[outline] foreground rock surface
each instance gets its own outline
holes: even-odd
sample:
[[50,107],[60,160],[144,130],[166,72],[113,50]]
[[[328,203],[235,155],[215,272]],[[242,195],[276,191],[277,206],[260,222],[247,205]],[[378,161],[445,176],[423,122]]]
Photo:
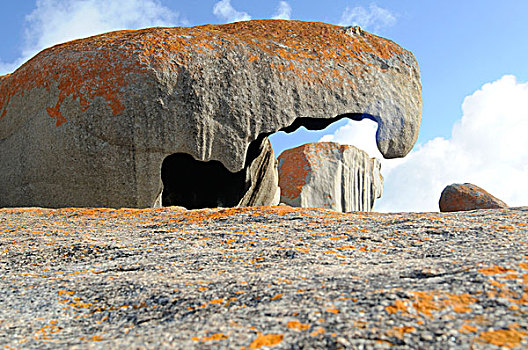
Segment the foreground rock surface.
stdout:
[[504,208],[508,207],[506,203],[492,195],[483,189],[475,185],[468,183],[462,184],[453,184],[448,186],[442,191],[439,203],[440,212],[447,212],[464,211],[480,209],[491,209]]
[[322,23],[272,20],[259,20],[220,25],[174,28],[153,28],[134,31],[119,31],[70,42],[44,50],[13,73],[0,78],[0,206],[32,206],[57,207],[72,206],[151,207],[156,203],[163,188],[161,166],[164,159],[173,154],[187,154],[198,162],[218,161],[231,173],[237,173],[249,166],[248,151],[253,143],[279,130],[291,131],[303,125],[309,128],[322,129],[339,117],[370,118],[378,122],[377,145],[386,158],[404,157],[416,141],[421,119],[421,86],[418,66],[413,55],[393,42],[359,30]]
[[365,152],[353,146],[340,144],[332,142],[318,142],[303,145],[283,152],[279,157],[279,186],[281,190],[281,202],[296,207],[313,207],[329,209],[342,212],[361,211],[371,211],[377,198],[381,197],[383,190],[383,179],[380,172],[381,164],[377,159],[371,157]]
[[343,214],[320,209],[303,209],[287,207],[187,210],[175,208],[137,210],[83,209],[0,209],[0,343],[13,348],[89,348],[265,349],[264,344],[279,349],[302,348],[318,349],[361,348],[448,348],[465,349],[528,348],[528,207],[453,213],[413,213],[395,214],[361,213]]

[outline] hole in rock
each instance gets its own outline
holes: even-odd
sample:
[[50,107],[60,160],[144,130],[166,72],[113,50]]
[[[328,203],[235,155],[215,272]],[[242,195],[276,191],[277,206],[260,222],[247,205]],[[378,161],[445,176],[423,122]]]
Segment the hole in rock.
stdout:
[[246,191],[245,170],[235,173],[230,172],[221,162],[213,160],[204,162],[196,160],[189,154],[181,153],[177,153],[166,157],[162,164],[161,171],[161,176],[164,188],[162,194],[162,206],[182,206],[188,209],[192,209],[222,207],[232,207],[236,206]]
[[231,172],[219,161],[214,160],[208,161],[200,161],[185,153],[177,153],[167,156],[164,160],[161,167],[161,176],[163,185],[162,200],[162,206],[182,206],[188,209],[213,208],[220,207],[236,207],[252,185],[247,175],[248,168],[255,159],[261,155],[266,137],[262,136],[250,144],[247,153],[244,169],[235,173]]
[[[375,117],[367,114],[343,114],[331,119],[313,118],[298,118],[289,126],[269,136],[269,138],[276,156],[278,157],[284,150],[294,148],[303,144],[328,140],[344,144],[351,144],[367,151],[376,150],[372,153],[377,155],[376,139],[371,130],[367,130],[368,135],[365,135],[365,140],[359,140],[355,137],[349,138],[340,131],[348,129],[349,122],[353,120],[361,123],[351,123],[349,128],[353,128],[352,124],[357,125],[354,129],[358,131],[364,131],[372,123],[376,125],[374,129],[378,129]],[[369,144],[368,148],[363,144]],[[329,137],[334,135],[338,137]],[[327,138],[323,139],[324,135]]]
[[[236,207],[244,197],[243,203],[259,203],[259,198],[266,187],[262,187],[260,182],[269,180],[271,171],[276,171],[271,168],[269,159],[273,159],[270,148],[266,147],[268,134],[262,134],[250,144],[247,152],[244,169],[235,173],[231,172],[218,160],[200,161],[185,153],[177,153],[167,156],[164,160],[161,167],[161,175],[163,186],[161,201],[161,206],[182,206],[188,209],[193,209],[223,207]],[[337,121],[344,118],[359,120],[366,118],[373,120],[372,116],[359,114],[346,114],[331,119],[303,118],[297,118],[291,125],[280,130],[289,134],[302,127],[311,130],[322,130],[321,137],[330,130],[323,130],[334,123],[330,132],[345,123],[335,123]],[[317,141],[321,138],[304,140],[300,144]],[[278,156],[279,152],[274,154]]]

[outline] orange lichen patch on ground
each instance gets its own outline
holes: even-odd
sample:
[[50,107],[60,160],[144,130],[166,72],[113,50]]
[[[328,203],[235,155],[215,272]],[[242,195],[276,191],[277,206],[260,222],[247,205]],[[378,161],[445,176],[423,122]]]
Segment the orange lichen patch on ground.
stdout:
[[404,300],[396,300],[394,304],[392,305],[386,306],[385,309],[388,312],[386,313],[392,314],[396,313],[399,311],[403,313],[404,312],[406,312],[407,308],[406,304]]
[[510,298],[509,296],[508,300],[515,303],[519,305],[528,305],[528,288],[527,290],[525,293],[524,292],[520,298]]
[[304,324],[298,321],[290,321],[286,324],[288,328],[300,331],[306,330],[310,328],[312,326],[309,324]]
[[[353,60],[357,66],[372,66],[382,70],[381,65],[370,63],[372,55],[385,59],[407,52],[395,43],[365,32],[354,35],[347,35],[342,27],[323,23],[271,20],[258,20],[222,25],[208,25],[196,27],[152,28],[140,30],[118,31],[69,42],[46,49],[11,74],[0,78],[0,115],[4,116],[11,99],[17,95],[21,96],[35,88],[42,88],[50,91],[58,89],[56,104],[47,107],[49,116],[57,119],[57,125],[64,123],[68,117],[61,114],[62,103],[67,96],[78,101],[83,111],[87,110],[96,96],[104,99],[114,115],[124,112],[123,97],[125,88],[134,81],[135,76],[146,73],[151,66],[177,73],[194,55],[206,55],[221,59],[229,49],[236,48],[247,57],[247,64],[263,64],[259,57],[270,57],[269,66],[282,72],[289,72],[304,80],[329,86],[331,81],[339,83],[350,80],[349,84],[354,85],[352,79],[347,76],[336,79],[338,65]],[[353,74],[362,74],[361,70],[354,69]]]
[[511,273],[503,276],[499,276],[498,278],[503,279],[517,279],[520,277],[515,273]]
[[272,301],[275,300],[282,298],[282,294],[278,294],[274,296],[271,298]]
[[58,295],[72,295],[76,293],[74,291],[60,290],[58,291]]
[[474,326],[468,324],[464,324],[460,327],[459,332],[461,333],[465,333],[463,334],[470,333],[475,333],[477,332],[477,328]]
[[417,312],[432,317],[432,311],[440,310],[440,308],[434,300],[434,294],[436,293],[416,291],[410,293],[414,295],[414,301],[412,305]]
[[34,339],[39,340],[37,339],[50,340],[50,336],[59,332],[63,329],[63,327],[57,326],[56,327],[57,321],[53,320],[50,320],[49,325],[44,326],[35,332]]
[[495,265],[495,266],[480,269],[477,271],[485,275],[489,275],[502,274],[508,272],[512,272],[515,270],[510,269]]
[[410,292],[413,296],[412,300],[397,300],[391,305],[385,307],[386,313],[393,314],[400,312],[407,315],[410,311],[408,307],[412,306],[416,313],[422,314],[433,318],[433,312],[439,311],[448,307],[452,308],[455,313],[465,313],[471,311],[470,305],[478,300],[476,298],[466,293],[462,294],[454,294],[445,292],[429,291],[412,291]]
[[520,264],[519,262],[519,266],[521,269],[528,270],[528,263],[522,262]]
[[209,336],[201,337],[192,337],[192,340],[195,341],[205,342],[208,341],[216,341],[228,339],[228,336],[224,335],[224,333],[216,333]]
[[463,313],[472,311],[469,305],[477,301],[478,299],[466,293],[457,295],[455,294],[447,293],[447,298],[442,301],[443,306],[448,306],[448,305],[452,306],[453,310],[458,313]]
[[479,342],[491,344],[502,347],[510,348],[510,349],[520,345],[520,344],[528,334],[518,329],[517,325],[510,325],[508,329],[491,330],[491,331],[482,332],[477,339]]
[[265,334],[259,333],[256,339],[255,338],[249,346],[249,349],[258,349],[262,347],[263,346],[273,346],[282,342],[284,335],[282,334]]
[[506,286],[505,285],[504,283],[499,283],[499,282],[492,279],[489,280],[491,285],[496,287],[500,287],[499,288]]
[[321,334],[324,334],[325,333],[325,329],[321,327],[318,327],[316,330],[310,333],[310,336],[315,337]]
[[340,310],[335,308],[326,308],[325,311],[332,313],[337,314],[341,311]]
[[399,339],[403,339],[404,335],[410,333],[416,332],[416,328],[412,326],[408,326],[396,327],[396,326],[392,329],[387,331],[386,333],[388,336],[392,336],[397,338]]
[[302,212],[306,209],[300,208],[294,208],[286,206],[270,206],[268,207],[244,207],[220,209],[210,209],[190,210],[182,212],[178,217],[179,222],[182,220],[191,223],[201,223],[208,220],[215,220],[232,216],[245,214],[259,216],[274,214],[279,215],[286,215],[295,212]]

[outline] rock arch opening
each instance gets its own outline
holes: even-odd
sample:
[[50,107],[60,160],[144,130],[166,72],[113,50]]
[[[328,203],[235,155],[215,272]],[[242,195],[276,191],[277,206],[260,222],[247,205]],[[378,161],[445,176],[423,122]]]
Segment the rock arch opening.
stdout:
[[[364,136],[374,136],[372,132],[379,129],[375,117],[363,114],[346,114],[330,119],[297,118],[290,126],[283,128],[279,146],[276,150],[279,155],[278,161],[279,185],[281,192],[281,202],[296,207],[319,207],[343,212],[372,210],[375,200],[381,196],[383,187],[383,179],[381,175],[381,163],[373,157],[379,155],[378,149],[372,137],[372,143],[366,142]],[[349,120],[359,121],[366,120],[356,125],[357,129]],[[364,145],[368,147],[370,152],[363,150]],[[293,140],[287,141],[287,138],[294,136]],[[322,133],[312,130],[325,130]],[[276,136],[271,136],[273,142]],[[301,139],[307,136],[311,139]],[[283,147],[289,143],[289,147]]]
[[[166,157],[163,161],[161,167],[161,178],[163,185],[160,205],[165,206],[182,206],[188,209],[265,205],[275,205],[279,203],[280,195],[278,180],[277,162],[268,137],[271,133],[261,134],[261,135],[249,145],[244,167],[241,171],[234,173],[230,171],[218,160],[200,161],[185,153],[175,153]],[[299,117],[292,124],[280,130],[286,133],[291,133],[302,127],[311,130],[322,130],[341,119],[346,118],[356,120],[367,118],[375,120],[374,118],[364,114],[345,114],[330,119]]]
[[[318,142],[323,136],[327,136],[333,134],[346,125],[351,120],[360,122],[363,121],[363,123],[357,123],[359,128],[365,129],[365,125],[369,124],[378,126],[378,118],[368,114],[356,114],[350,113],[339,115],[333,118],[314,118],[302,117],[295,119],[293,123],[288,126],[283,128],[272,134],[268,135],[276,155],[287,149],[306,143],[313,142]],[[374,134],[372,140],[374,148],[376,148],[376,138]],[[364,120],[368,120],[367,124],[366,123]]]

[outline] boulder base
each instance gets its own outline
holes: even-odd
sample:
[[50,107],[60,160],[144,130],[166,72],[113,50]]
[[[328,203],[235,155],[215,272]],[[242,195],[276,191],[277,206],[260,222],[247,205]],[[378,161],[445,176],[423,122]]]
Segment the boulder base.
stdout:
[[343,212],[358,211],[371,211],[374,205],[374,201],[381,196],[383,189],[383,179],[380,172],[380,163],[377,159],[369,157],[368,153],[349,145],[341,145],[331,142],[319,142],[306,144],[283,152],[279,157],[279,186],[281,190],[281,202],[296,207],[317,207],[330,209]]
[[480,209],[487,209],[508,208],[507,204],[492,195],[483,189],[475,185],[468,183],[462,184],[451,184],[443,189],[439,202],[440,211],[445,212],[466,211]]

